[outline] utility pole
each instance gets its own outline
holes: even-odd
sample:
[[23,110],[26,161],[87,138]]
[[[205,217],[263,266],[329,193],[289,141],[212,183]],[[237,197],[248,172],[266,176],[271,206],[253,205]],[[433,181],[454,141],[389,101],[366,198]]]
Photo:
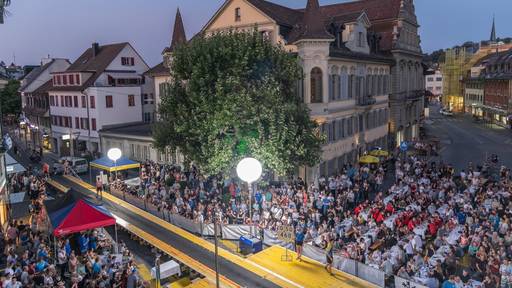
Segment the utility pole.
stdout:
[[219,273],[218,252],[218,221],[219,215],[217,205],[217,201],[215,198],[214,203],[213,223],[214,225],[214,233],[215,253],[215,265],[216,283],[216,287],[219,288],[220,286],[219,277]]

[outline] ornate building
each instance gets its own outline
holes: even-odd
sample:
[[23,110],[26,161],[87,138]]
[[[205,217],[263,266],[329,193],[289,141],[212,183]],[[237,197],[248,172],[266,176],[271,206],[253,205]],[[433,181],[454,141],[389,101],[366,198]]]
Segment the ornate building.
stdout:
[[[227,0],[203,28],[200,33],[204,35],[233,29],[248,30],[256,27],[268,40],[299,56],[304,73],[304,78],[300,85],[301,96],[311,109],[311,117],[321,124],[321,129],[326,135],[328,143],[323,147],[322,163],[313,169],[302,168],[299,174],[311,179],[319,175],[332,175],[345,164],[353,162],[372,147],[394,147],[403,140],[411,140],[418,135],[420,116],[423,110],[424,81],[421,63],[422,55],[417,31],[418,27],[412,0],[365,0],[324,6],[320,6],[317,0],[308,0],[305,9],[293,9],[262,0]],[[181,35],[182,23],[177,21],[172,42],[186,41]],[[165,49],[163,58],[167,60],[172,52]]]

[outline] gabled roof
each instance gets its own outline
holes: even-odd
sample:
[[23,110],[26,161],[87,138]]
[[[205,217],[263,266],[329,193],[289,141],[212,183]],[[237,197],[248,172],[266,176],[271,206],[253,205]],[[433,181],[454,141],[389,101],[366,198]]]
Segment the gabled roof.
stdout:
[[54,62],[54,60],[51,61],[43,66],[40,66],[36,67],[22,79],[23,86],[20,86],[19,91],[21,91],[21,92],[34,82],[39,75]]
[[47,93],[52,87],[52,79],[50,79],[42,85],[40,86],[31,93],[36,94]]
[[187,40],[184,28],[182,17],[179,9],[178,7],[176,15],[173,30],[172,39],[169,47],[166,47],[163,52],[164,53],[168,53],[173,51],[176,47],[176,46],[187,42]]
[[125,42],[100,46],[98,52],[94,57],[92,47],[87,49],[75,62],[73,62],[65,72],[91,72],[93,73],[86,82],[79,86],[53,86],[48,90],[55,91],[82,91],[93,84],[96,80],[105,70],[118,55],[130,43]]
[[370,21],[386,20],[398,18],[400,12],[401,4],[401,0],[362,0],[358,1],[350,2],[321,6],[320,9],[325,17],[334,17],[337,15],[344,14],[361,11],[365,10],[367,14]]
[[303,12],[267,1],[263,0],[246,0],[251,4],[270,17],[275,20],[278,24],[287,26],[292,27],[301,21],[303,16]]
[[334,39],[333,35],[326,31],[326,27],[323,20],[321,19],[325,19],[320,10],[318,0],[308,0],[306,8],[303,18],[302,23],[296,27],[290,36],[290,42],[296,42],[303,39]]
[[144,75],[156,77],[154,76],[169,76],[170,74],[170,70],[166,67],[165,67],[163,62],[161,62],[144,73]]

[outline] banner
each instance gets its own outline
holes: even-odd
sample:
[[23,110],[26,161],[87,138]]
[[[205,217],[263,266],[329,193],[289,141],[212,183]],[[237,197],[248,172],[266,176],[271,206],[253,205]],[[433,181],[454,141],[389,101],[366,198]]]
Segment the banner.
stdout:
[[398,288],[428,288],[428,287],[411,281],[397,276],[394,276],[395,283],[395,287]]
[[214,224],[212,223],[208,223],[210,224],[203,224],[202,235],[205,236],[214,236]]
[[[233,240],[239,240],[241,236],[249,235],[250,233],[250,226],[248,225],[222,225],[222,239]],[[212,234],[213,236],[213,231]]]
[[201,227],[201,223],[197,223],[192,220],[189,219],[179,215],[171,214],[170,217],[170,222],[173,224],[186,230],[193,233],[200,234],[203,232]]
[[380,287],[385,287],[385,274],[384,272],[380,270],[359,262],[357,262],[357,275],[354,275],[362,279],[379,286]]

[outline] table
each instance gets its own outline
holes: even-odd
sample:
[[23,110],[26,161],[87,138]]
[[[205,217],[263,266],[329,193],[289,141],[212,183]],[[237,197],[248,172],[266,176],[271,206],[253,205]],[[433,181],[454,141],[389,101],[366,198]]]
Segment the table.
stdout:
[[[160,264],[160,279],[164,279],[169,277],[175,275],[181,276],[181,271],[180,267],[178,263],[172,260],[167,262]],[[151,274],[152,278],[156,278],[156,267],[152,267],[151,272]]]
[[425,236],[425,235],[427,228],[427,224],[425,223],[422,224],[414,228],[413,232],[417,235],[421,236],[423,239]]

